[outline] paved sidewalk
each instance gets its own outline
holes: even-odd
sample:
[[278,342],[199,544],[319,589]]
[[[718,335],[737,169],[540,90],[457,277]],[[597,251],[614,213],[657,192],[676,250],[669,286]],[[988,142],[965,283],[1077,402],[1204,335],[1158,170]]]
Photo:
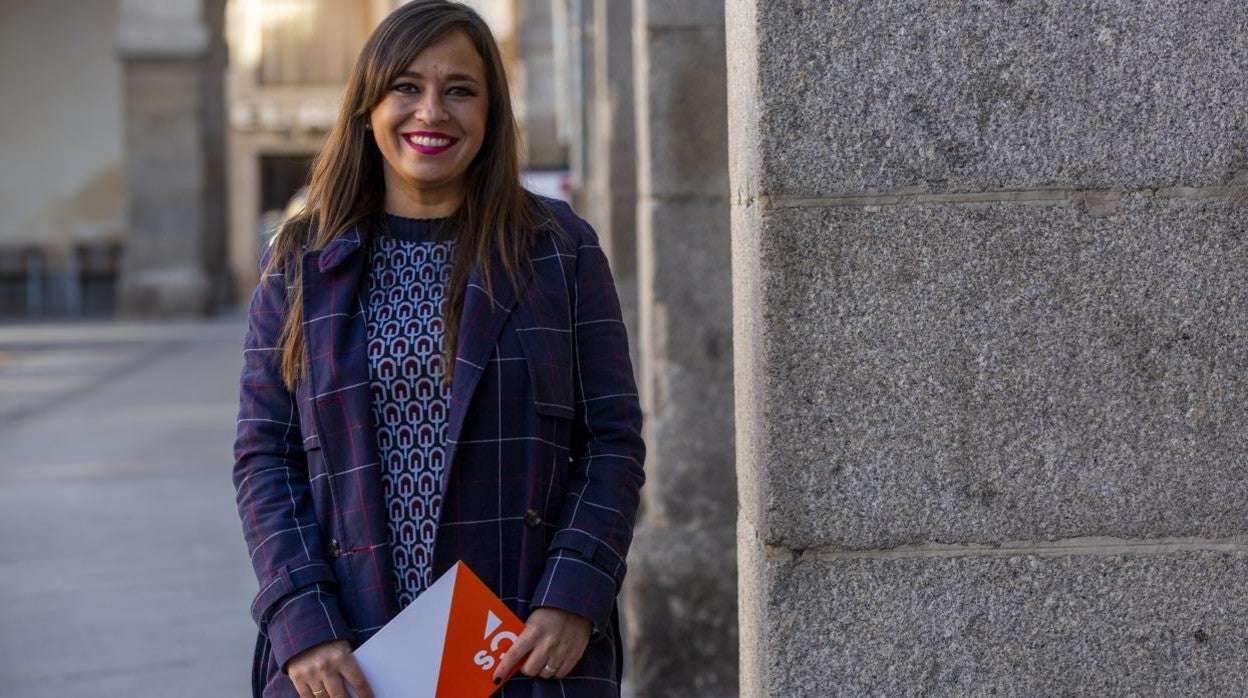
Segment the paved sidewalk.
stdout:
[[217,321],[163,325],[99,324],[0,326],[0,588],[0,695],[31,698],[188,697],[221,698],[249,696],[249,668],[254,632],[247,608],[255,587],[234,505],[230,475],[243,318],[237,315]]

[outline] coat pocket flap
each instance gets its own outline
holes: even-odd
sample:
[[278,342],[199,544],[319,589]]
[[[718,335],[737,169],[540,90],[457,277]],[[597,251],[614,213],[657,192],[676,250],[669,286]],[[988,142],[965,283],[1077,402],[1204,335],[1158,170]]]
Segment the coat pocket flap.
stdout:
[[541,414],[567,418],[574,417],[573,392],[573,371],[571,341],[571,330],[557,327],[547,327],[535,322],[529,310],[521,303],[513,315],[517,336],[524,352],[534,396],[536,411]]

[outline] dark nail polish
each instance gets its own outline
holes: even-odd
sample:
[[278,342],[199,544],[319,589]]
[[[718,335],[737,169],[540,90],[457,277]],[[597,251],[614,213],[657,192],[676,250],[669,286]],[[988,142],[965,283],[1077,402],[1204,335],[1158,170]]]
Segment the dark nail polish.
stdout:
[[494,685],[499,685],[501,682],[501,678],[499,677],[494,677],[493,680]]

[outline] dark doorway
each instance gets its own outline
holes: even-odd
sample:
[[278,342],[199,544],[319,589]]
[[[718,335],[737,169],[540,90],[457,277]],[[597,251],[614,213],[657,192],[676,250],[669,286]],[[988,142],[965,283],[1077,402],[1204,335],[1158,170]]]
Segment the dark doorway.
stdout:
[[261,155],[260,160],[260,203],[258,236],[261,251],[267,245],[274,231],[283,218],[292,199],[306,183],[310,167],[314,156],[310,154],[296,154],[292,155]]

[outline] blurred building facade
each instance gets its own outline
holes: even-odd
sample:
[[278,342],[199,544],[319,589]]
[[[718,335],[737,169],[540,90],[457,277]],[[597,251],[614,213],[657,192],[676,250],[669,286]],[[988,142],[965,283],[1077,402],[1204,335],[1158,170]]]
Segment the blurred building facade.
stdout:
[[0,35],[6,54],[0,84],[7,106],[0,118],[0,136],[3,140],[0,198],[0,315],[38,317],[125,313],[152,315],[200,313],[232,301],[224,232],[224,133],[222,85],[227,55],[223,31],[224,0],[69,0],[63,3],[11,2],[0,4]]
[[86,300],[100,294],[84,294],[83,286],[91,283],[76,271],[85,266],[116,267],[118,252],[126,237],[125,167],[122,110],[122,67],[116,53],[118,3],[72,0],[62,3],[0,2],[0,91],[6,103],[0,115],[0,219],[0,316],[109,312],[113,303],[100,307]]
[[[75,0],[52,4],[24,0],[0,4],[0,34],[5,60],[0,69],[0,89],[9,104],[0,116],[2,180],[0,184],[0,317],[52,317],[122,313],[140,316],[202,314],[245,300],[256,281],[259,249],[298,189],[336,114],[345,79],[369,31],[402,0]],[[547,188],[559,186],[568,148],[559,142],[549,80],[524,81],[530,62],[541,76],[551,63],[552,27],[549,14],[522,13],[514,0],[470,1],[492,23],[517,84],[517,111],[533,134],[528,141],[532,167],[558,175]],[[521,60],[518,41],[533,58]]]
[[226,192],[224,138],[223,80],[228,54],[224,38],[224,0],[120,0],[117,28],[117,56],[121,65],[127,223],[125,244],[116,297],[121,312],[145,316],[203,314],[232,301],[224,232]]
[[306,182],[309,166],[337,116],[341,93],[361,47],[374,26],[395,6],[394,0],[369,0],[362,2],[338,2],[323,0],[232,0],[227,11],[227,34],[230,50],[225,96],[228,119],[229,238],[230,262],[238,298],[245,298],[258,280],[258,256],[292,200]]

